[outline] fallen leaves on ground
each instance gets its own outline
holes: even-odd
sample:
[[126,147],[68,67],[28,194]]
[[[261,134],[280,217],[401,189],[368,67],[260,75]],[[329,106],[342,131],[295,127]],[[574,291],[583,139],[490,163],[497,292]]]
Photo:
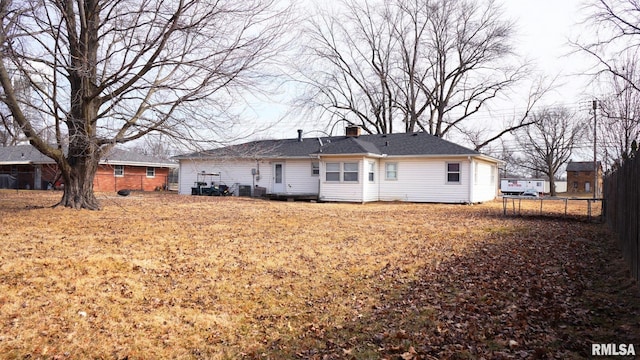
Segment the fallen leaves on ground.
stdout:
[[4,240],[0,253],[0,355],[11,358],[73,359],[84,358],[127,359],[168,358],[218,359],[235,358],[371,359],[558,359],[589,357],[592,343],[633,343],[640,352],[640,299],[637,286],[630,278],[612,237],[605,226],[576,217],[504,217],[500,201],[475,206],[431,204],[383,203],[362,205],[271,202],[251,199],[191,197],[166,194],[134,194],[126,199],[102,195],[104,210],[96,212],[46,208],[57,200],[54,193],[0,191],[0,234]]

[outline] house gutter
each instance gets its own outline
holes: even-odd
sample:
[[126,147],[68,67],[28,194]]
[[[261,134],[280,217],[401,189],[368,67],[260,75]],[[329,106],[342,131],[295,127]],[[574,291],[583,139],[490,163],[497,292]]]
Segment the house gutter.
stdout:
[[148,167],[171,168],[178,168],[180,164],[168,163],[147,163],[137,162],[117,161],[102,160],[98,163],[101,165],[114,165],[133,166]]
[[319,154],[314,154],[311,156],[318,156],[319,159],[321,157],[319,156],[328,157],[362,157],[379,158],[383,158],[389,156],[386,154],[362,153],[342,154],[337,154],[317,153]]
[[39,164],[41,163],[36,163],[29,160],[25,161],[3,161],[2,160],[1,165],[34,165]]

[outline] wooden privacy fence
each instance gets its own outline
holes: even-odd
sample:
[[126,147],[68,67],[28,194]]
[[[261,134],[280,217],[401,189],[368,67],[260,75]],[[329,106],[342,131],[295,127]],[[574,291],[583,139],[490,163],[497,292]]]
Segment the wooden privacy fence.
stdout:
[[630,268],[632,275],[636,280],[640,280],[640,233],[639,229],[640,213],[640,159],[634,158],[626,161],[619,169],[605,177],[604,186],[605,212],[605,218],[608,225],[612,230],[616,232],[620,246],[626,261]]

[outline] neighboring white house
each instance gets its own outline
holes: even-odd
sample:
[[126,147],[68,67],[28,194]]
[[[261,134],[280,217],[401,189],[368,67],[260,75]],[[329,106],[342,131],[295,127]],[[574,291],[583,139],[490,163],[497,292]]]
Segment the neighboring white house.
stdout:
[[212,181],[230,186],[235,195],[246,195],[259,189],[269,194],[279,194],[295,196],[313,196],[322,201],[352,202],[395,201],[451,203],[475,203],[493,200],[497,195],[499,186],[498,173],[499,160],[426,133],[408,133],[361,135],[359,127],[348,127],[346,136],[303,138],[300,129],[297,138],[278,140],[262,140],[179,156],[180,170],[179,194],[192,194],[192,188],[205,179],[207,174],[215,174]]

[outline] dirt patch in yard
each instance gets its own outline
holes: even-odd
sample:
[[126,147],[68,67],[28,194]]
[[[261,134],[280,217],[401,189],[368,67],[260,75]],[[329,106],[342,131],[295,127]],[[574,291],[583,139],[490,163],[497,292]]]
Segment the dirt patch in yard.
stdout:
[[133,193],[128,197],[99,194],[104,210],[96,212],[47,207],[59,200],[60,193],[0,191],[0,353],[6,358],[78,359],[83,358],[124,359],[172,358],[199,359],[264,358],[370,359],[513,358],[582,358],[590,356],[592,344],[633,344],[640,353],[640,299],[637,285],[630,278],[613,238],[604,225],[557,217],[503,217],[501,201],[472,206],[432,204],[378,203],[365,205],[277,202],[258,200]]

